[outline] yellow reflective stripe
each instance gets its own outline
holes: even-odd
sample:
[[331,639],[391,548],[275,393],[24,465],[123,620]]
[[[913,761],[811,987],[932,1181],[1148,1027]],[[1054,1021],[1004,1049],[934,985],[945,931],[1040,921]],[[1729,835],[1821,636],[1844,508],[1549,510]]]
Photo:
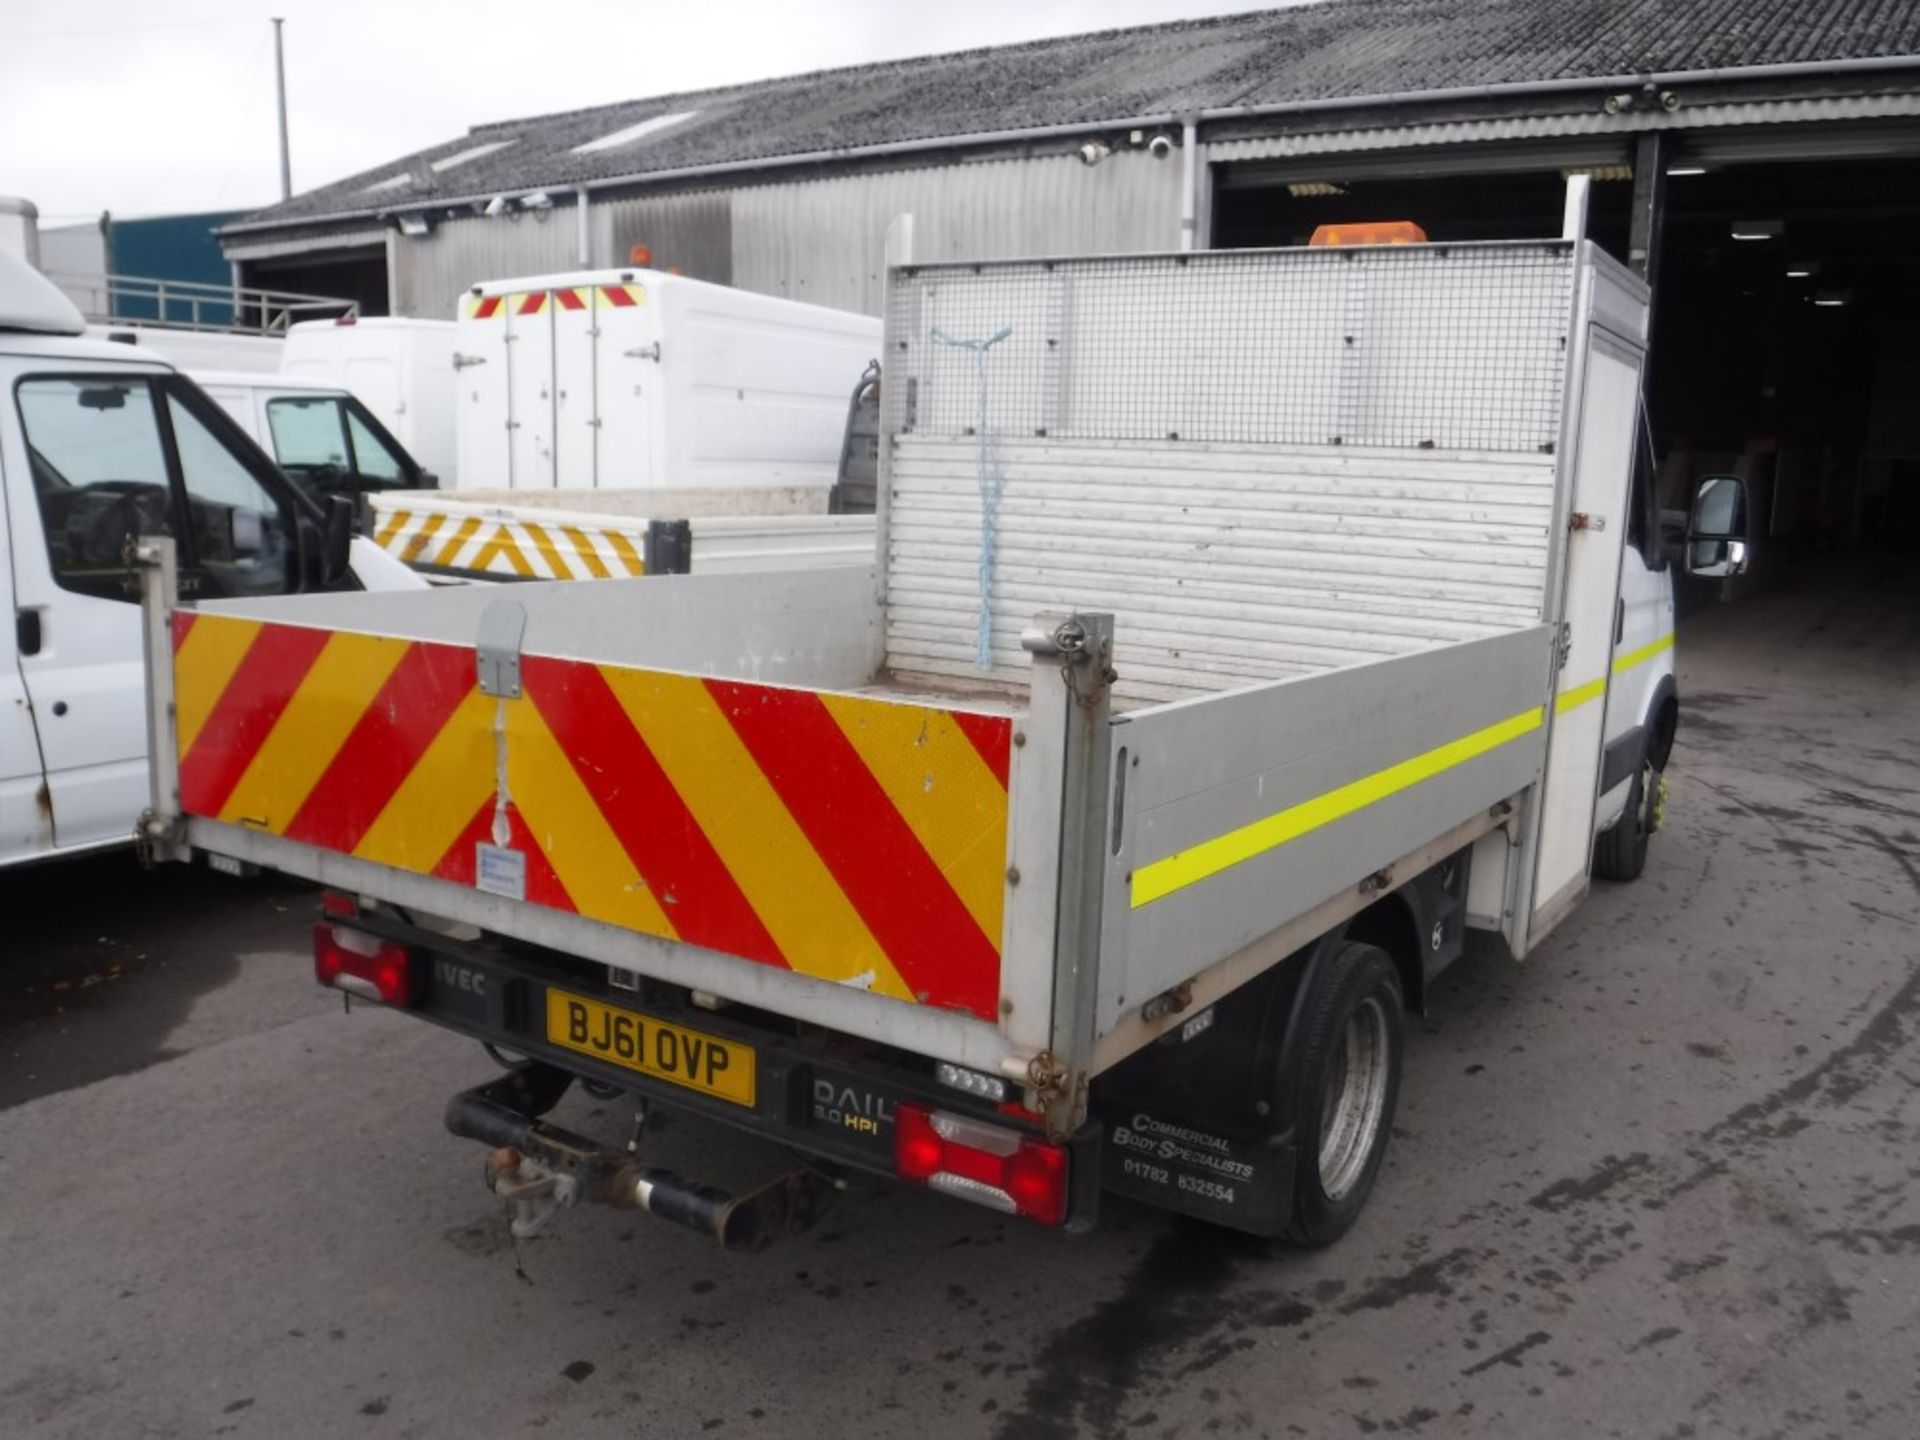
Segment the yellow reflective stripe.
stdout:
[[434,738],[354,848],[355,857],[429,875],[495,789],[494,710],[500,701],[477,690],[470,692]]
[[670,919],[638,871],[540,713],[530,700],[508,702],[507,718],[508,794],[531,836],[581,915],[671,940],[679,937]]
[[381,549],[388,549],[399,532],[411,519],[411,511],[396,510],[376,534],[375,542]]
[[1564,713],[1588,702],[1604,693],[1608,677],[1602,677],[1561,693],[1555,698],[1555,708],[1556,714]]
[[562,525],[560,530],[570,541],[593,578],[609,578],[610,573],[584,531],[577,527]]
[[643,576],[646,568],[643,560],[626,536],[617,531],[608,530],[601,532],[610,543],[615,552],[631,576]]
[[702,682],[697,678],[604,666],[600,673],[790,966],[797,972],[835,981],[861,983],[876,993],[913,1002],[914,996]]
[[178,754],[184,759],[262,626],[262,622],[206,615],[198,615],[174,657]]
[[534,578],[533,569],[505,526],[500,525],[466,568],[483,573],[489,571],[496,556],[504,557],[509,568],[522,578]]
[[1137,869],[1131,879],[1131,907],[1137,909],[1204,880],[1492,750],[1543,725],[1543,707],[1535,707],[1314,798]]
[[407,541],[398,554],[403,563],[412,564],[418,559],[447,518],[443,513],[434,513],[428,515],[420,530]]
[[450,568],[461,550],[482,524],[481,517],[471,516],[461,521],[454,534],[436,554],[431,563],[438,568]]
[[275,834],[282,834],[408,649],[409,641],[341,632],[332,634],[221,808],[221,821],[259,826]]
[[986,937],[998,948],[1001,943],[1008,793],[948,712],[822,693],[821,702]]
[[1626,671],[1658,654],[1673,648],[1675,641],[1674,632],[1669,632],[1652,642],[1615,658],[1612,667],[1612,673],[1617,675]]
[[545,558],[554,573],[554,578],[564,580],[573,578],[572,573],[551,536],[539,526],[531,522],[524,522],[523,527],[538,554]]
[[[1665,651],[1673,649],[1675,634],[1669,632],[1653,642],[1616,657],[1611,666],[1611,675],[1619,675]],[[1605,691],[1607,678],[1603,676],[1560,694],[1555,701],[1555,714],[1564,713],[1599,697]]]

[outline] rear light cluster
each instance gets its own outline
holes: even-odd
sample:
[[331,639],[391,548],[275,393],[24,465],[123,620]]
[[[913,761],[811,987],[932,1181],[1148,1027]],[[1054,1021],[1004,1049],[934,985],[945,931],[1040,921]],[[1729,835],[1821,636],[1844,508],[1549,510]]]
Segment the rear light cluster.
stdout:
[[1045,1224],[1060,1224],[1065,1219],[1068,1196],[1068,1156],[1064,1149],[1005,1127],[904,1102],[898,1106],[895,1129],[895,1167],[901,1177],[957,1197]]
[[315,975],[319,983],[393,1006],[406,1007],[412,999],[412,953],[404,946],[325,919],[313,926]]

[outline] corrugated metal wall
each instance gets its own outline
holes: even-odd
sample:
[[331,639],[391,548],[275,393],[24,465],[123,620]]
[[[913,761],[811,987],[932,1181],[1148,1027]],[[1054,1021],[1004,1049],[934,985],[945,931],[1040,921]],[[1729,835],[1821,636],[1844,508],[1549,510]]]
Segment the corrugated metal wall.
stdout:
[[[922,261],[1175,249],[1179,242],[1180,161],[1122,151],[1089,168],[1070,156],[1011,159],[667,195],[593,201],[591,224],[595,264],[621,264],[633,244],[649,244],[659,265],[677,265],[687,274],[765,293],[878,315],[882,307],[885,234],[897,214],[914,214],[917,255]],[[430,237],[399,242],[394,264],[394,313],[451,318],[458,295],[475,281],[573,269],[576,264],[576,217],[568,205],[545,214],[446,221]]]
[[593,209],[595,262],[616,265],[624,263],[635,244],[651,248],[656,268],[678,267],[685,275],[724,284],[733,283],[731,191],[718,190],[595,201]]
[[429,237],[397,237],[392,266],[392,314],[453,320],[459,295],[477,281],[576,270],[577,238],[575,211],[569,206],[540,212],[498,217],[473,217],[441,222]]
[[905,212],[915,216],[916,259],[923,261],[1176,249],[1179,243],[1180,163],[1123,151],[1090,168],[1071,156],[981,162],[744,188],[733,194],[733,283],[757,291],[878,315],[882,309],[885,235],[891,220]]

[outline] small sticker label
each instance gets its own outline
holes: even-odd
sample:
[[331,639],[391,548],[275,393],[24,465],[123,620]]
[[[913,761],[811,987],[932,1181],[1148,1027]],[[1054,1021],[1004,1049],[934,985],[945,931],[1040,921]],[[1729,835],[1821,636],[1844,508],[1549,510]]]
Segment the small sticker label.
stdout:
[[524,900],[526,887],[526,855],[516,850],[479,842],[476,846],[476,889],[513,900]]
[[1179,1033],[1181,1043],[1190,1042],[1212,1027],[1216,1015],[1212,1006],[1187,1020],[1182,1026]]

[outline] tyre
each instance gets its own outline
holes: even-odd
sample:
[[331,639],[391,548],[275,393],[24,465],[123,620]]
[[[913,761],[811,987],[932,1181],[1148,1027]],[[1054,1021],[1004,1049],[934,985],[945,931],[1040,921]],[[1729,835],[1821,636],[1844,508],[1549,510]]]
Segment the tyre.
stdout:
[[1617,881],[1628,881],[1638,878],[1644,869],[1651,837],[1664,818],[1665,779],[1648,763],[1644,763],[1633,781],[1621,818],[1596,838],[1592,873],[1597,877]]
[[1291,1079],[1297,1087],[1299,1124],[1294,1197],[1286,1238],[1298,1245],[1321,1248],[1340,1238],[1358,1218],[1377,1176],[1390,1134],[1403,1065],[1404,1031],[1402,989],[1394,961],[1378,947],[1346,941],[1333,954],[1303,999],[1304,1039],[1298,1073]]

